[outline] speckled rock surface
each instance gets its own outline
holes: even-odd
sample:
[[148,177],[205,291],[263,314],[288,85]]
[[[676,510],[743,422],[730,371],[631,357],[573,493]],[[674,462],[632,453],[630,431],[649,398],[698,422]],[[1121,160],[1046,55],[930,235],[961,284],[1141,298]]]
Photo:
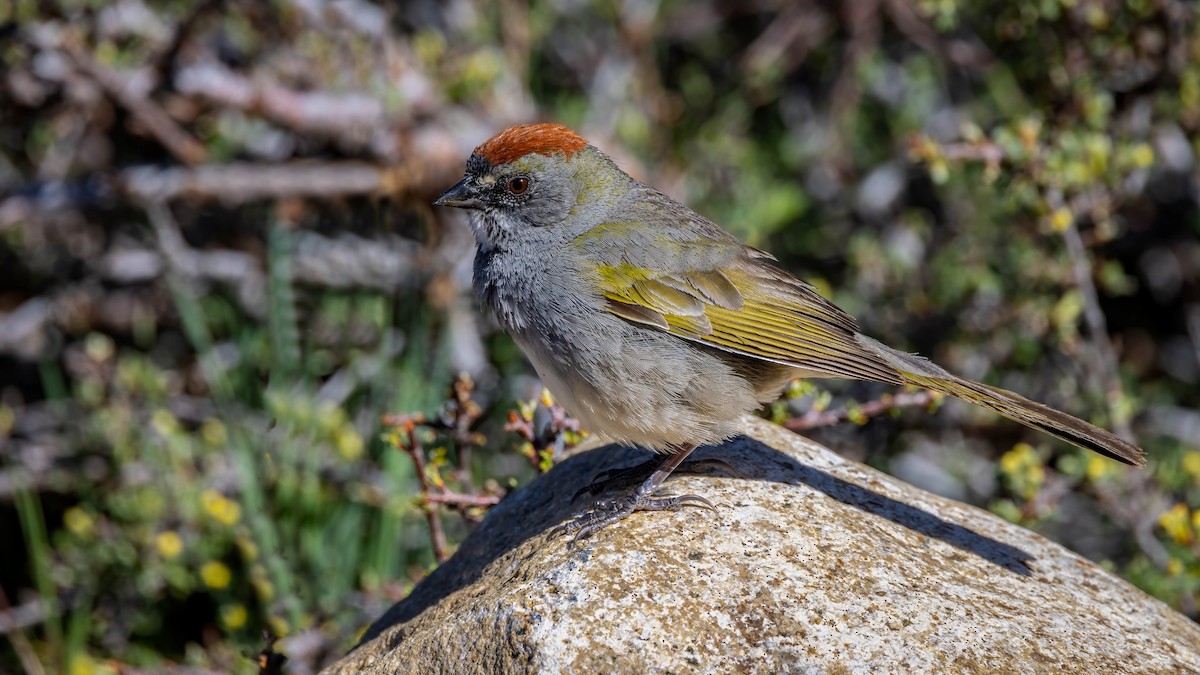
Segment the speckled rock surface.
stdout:
[[712,461],[668,481],[668,490],[704,494],[719,508],[637,514],[570,548],[567,537],[548,537],[548,531],[572,513],[571,496],[603,469],[636,464],[649,458],[641,452],[611,447],[582,450],[496,507],[456,554],[369,629],[360,645],[327,673],[653,672],[1012,673],[1028,672],[1149,673],[1200,672],[1200,627],[1069,550],[977,509],[925,493],[761,420],[746,419],[745,437],[696,452],[699,458],[719,458],[736,468],[737,475]]

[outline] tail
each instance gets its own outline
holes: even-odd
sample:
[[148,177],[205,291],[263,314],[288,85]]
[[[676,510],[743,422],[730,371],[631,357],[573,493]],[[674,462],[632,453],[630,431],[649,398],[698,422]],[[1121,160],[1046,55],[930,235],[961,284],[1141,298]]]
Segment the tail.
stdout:
[[890,348],[869,337],[858,335],[858,342],[875,352],[898,372],[903,382],[953,396],[991,410],[1008,418],[1044,432],[1070,443],[1132,466],[1145,467],[1144,451],[1110,432],[1067,414],[1025,398],[1013,392],[979,383],[954,376],[926,359]]

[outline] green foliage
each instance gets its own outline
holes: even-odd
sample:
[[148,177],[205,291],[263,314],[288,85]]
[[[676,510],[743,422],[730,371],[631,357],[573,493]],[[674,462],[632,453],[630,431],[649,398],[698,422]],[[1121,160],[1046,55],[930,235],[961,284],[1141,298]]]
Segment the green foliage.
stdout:
[[[62,627],[45,634],[44,653],[61,655],[61,668],[87,660],[83,645],[103,639],[130,641],[125,657],[132,663],[151,666],[158,662],[153,652],[178,653],[181,637],[168,628],[189,598],[207,597],[211,620],[237,644],[258,645],[263,628],[280,637],[310,629],[332,630],[341,650],[368,617],[350,598],[363,591],[377,593],[430,562],[426,541],[404,536],[418,520],[409,503],[414,481],[410,465],[373,437],[379,430],[370,417],[396,401],[418,409],[436,399],[436,389],[413,383],[449,381],[440,360],[426,361],[440,346],[423,341],[397,361],[366,353],[335,355],[340,363],[370,360],[384,365],[376,380],[363,383],[358,415],[320,395],[315,378],[298,370],[302,356],[315,350],[301,338],[293,288],[284,270],[272,272],[272,312],[265,324],[222,325],[222,312],[208,313],[202,307],[224,305],[199,299],[183,284],[175,284],[175,300],[195,348],[199,381],[191,384],[209,390],[212,403],[200,419],[181,420],[170,410],[186,374],[162,367],[140,352],[118,349],[108,337],[93,332],[82,341],[91,376],[74,381],[71,396],[83,421],[77,443],[111,453],[108,476],[91,486],[75,485],[75,502],[62,514],[63,525],[48,544],[36,496],[22,490],[18,504],[37,585],[48,607],[66,590],[76,599],[65,638]],[[325,320],[391,322],[379,313],[381,296],[324,297]],[[219,328],[248,355],[232,364],[219,356],[214,331]],[[211,657],[241,670],[246,667],[234,650]],[[428,320],[418,313],[406,329],[428,335]],[[281,243],[272,260],[287,260],[287,246]],[[262,343],[269,359],[250,358]],[[265,391],[246,383],[268,381]]]

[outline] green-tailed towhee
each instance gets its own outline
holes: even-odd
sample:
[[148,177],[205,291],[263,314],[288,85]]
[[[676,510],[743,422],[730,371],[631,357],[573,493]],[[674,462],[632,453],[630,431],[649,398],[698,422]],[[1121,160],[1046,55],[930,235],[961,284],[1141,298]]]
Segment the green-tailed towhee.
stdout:
[[602,503],[565,526],[582,537],[637,510],[677,509],[685,503],[708,504],[698,495],[656,496],[663,481],[697,445],[718,442],[734,434],[739,417],[776,398],[793,377],[840,377],[919,386],[961,398],[1072,443],[1134,466],[1144,466],[1143,451],[1114,434],[1011,392],[960,378],[921,357],[895,350],[859,332],[855,320],[817,293],[811,285],[775,266],[771,255],[747,246],[696,212],[625,174],[606,156],[568,128],[551,123],[512,127],[478,146],[468,160],[464,178],[434,203],[468,209],[477,246],[473,285],[480,300],[513,336],[549,389],[586,428],[610,439],[669,453],[657,470],[629,495]]

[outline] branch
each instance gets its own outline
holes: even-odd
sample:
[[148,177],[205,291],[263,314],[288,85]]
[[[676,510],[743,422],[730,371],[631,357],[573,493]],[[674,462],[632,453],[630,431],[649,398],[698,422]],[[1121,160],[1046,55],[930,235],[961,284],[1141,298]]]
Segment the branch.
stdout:
[[459,493],[446,491],[447,492],[435,492],[426,494],[422,496],[423,502],[443,504],[462,508],[467,507],[479,507],[488,508],[497,504],[501,501],[501,496],[485,494],[478,495]]
[[467,520],[474,520],[466,510],[471,507],[488,508],[500,502],[501,496],[487,493],[476,494],[460,493],[449,490],[436,467],[431,478],[419,432],[420,428],[448,433],[454,440],[459,458],[459,464],[453,475],[457,480],[471,487],[468,449],[472,446],[485,444],[486,438],[472,429],[483,416],[484,410],[472,399],[475,384],[468,375],[462,374],[455,380],[449,396],[435,416],[431,418],[422,413],[385,415],[382,421],[384,425],[394,428],[394,434],[389,434],[394,445],[408,454],[413,463],[421,487],[421,501],[429,525],[434,555],[440,564],[450,557],[440,513],[443,505],[458,509]]
[[862,423],[868,418],[876,416],[898,409],[912,407],[926,407],[940,400],[944,395],[936,392],[923,390],[915,392],[901,392],[894,394],[886,394],[879,399],[855,407],[824,411],[811,410],[801,416],[784,421],[783,427],[793,431],[801,431],[830,426],[849,420]]
[[185,164],[196,164],[207,160],[207,152],[204,146],[180,127],[156,101],[136,91],[116,72],[94,61],[90,55],[66,39],[62,46],[63,51],[69,56],[79,69],[90,77],[112,98],[145,127],[147,131],[167,149],[175,159]]
[[[180,71],[175,78],[175,88],[182,94],[192,96],[220,108],[236,109],[248,114],[256,114],[298,132],[317,132],[347,142],[356,147],[363,146],[375,131],[389,127],[384,104],[379,100],[366,94],[351,92],[340,94],[298,91],[272,84],[258,84],[214,61],[190,66]],[[394,156],[394,143],[392,148],[382,147],[381,156]]]
[[[415,417],[411,419],[401,421],[398,425],[406,432],[407,442],[401,444],[402,448],[414,463],[415,472],[419,482],[424,502],[427,506],[424,510],[429,527],[433,552],[436,560],[439,564],[444,562],[450,557],[438,502],[428,499],[435,491],[429,479],[424,456],[424,450],[416,432],[416,427],[424,417]],[[389,422],[385,417],[385,423]]]
[[419,162],[379,165],[356,161],[296,162],[281,164],[240,163],[186,167],[135,166],[107,174],[96,174],[78,182],[48,181],[8,190],[15,195],[0,202],[0,232],[34,217],[95,207],[108,207],[117,202],[130,201],[140,204],[186,199],[218,202],[231,207],[249,202],[293,198],[331,199],[356,196],[396,196],[406,194],[431,194],[452,182],[445,171],[429,171]]
[[392,195],[411,191],[424,180],[424,171],[415,163],[384,166],[352,161],[336,162],[297,162],[269,165],[245,163],[187,168],[140,167],[128,169],[117,175],[114,187],[116,191],[132,200],[141,202],[164,201],[180,198],[215,200],[230,206],[252,201],[306,197],[322,199],[360,195]]

